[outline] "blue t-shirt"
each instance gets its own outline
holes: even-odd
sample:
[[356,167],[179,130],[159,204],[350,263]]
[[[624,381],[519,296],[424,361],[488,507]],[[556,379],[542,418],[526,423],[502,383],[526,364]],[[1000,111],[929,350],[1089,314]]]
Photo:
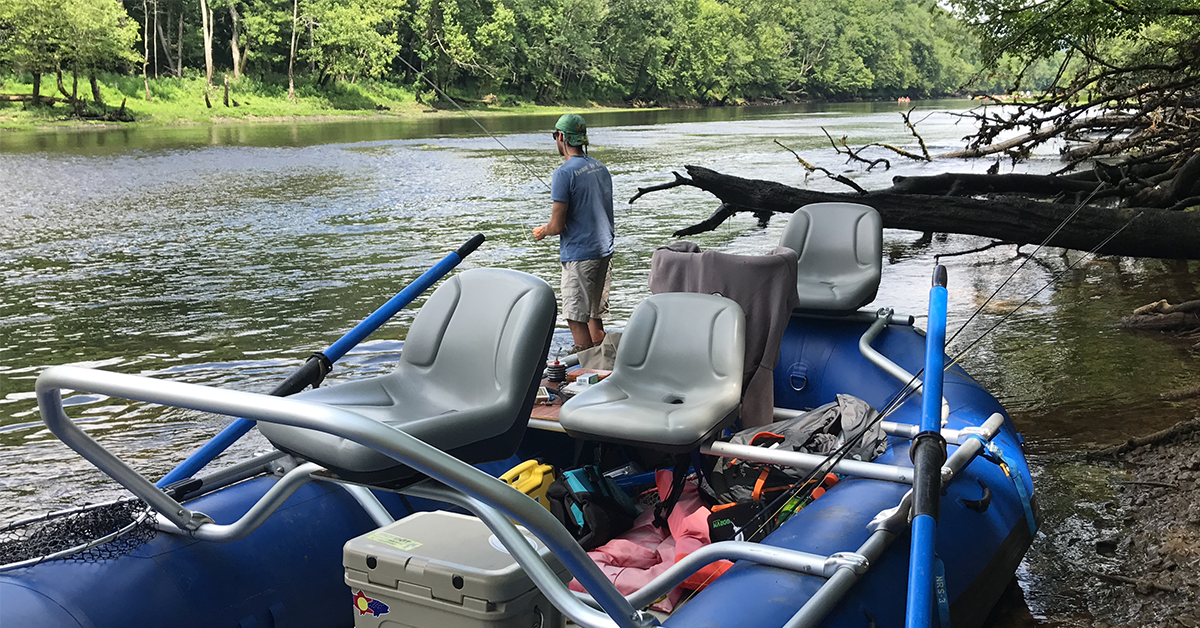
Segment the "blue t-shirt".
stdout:
[[575,155],[553,173],[551,184],[551,200],[557,202],[565,202],[568,206],[564,229],[560,235],[560,256],[562,262],[598,259],[612,255],[614,251],[614,222],[611,175],[605,166],[595,158]]

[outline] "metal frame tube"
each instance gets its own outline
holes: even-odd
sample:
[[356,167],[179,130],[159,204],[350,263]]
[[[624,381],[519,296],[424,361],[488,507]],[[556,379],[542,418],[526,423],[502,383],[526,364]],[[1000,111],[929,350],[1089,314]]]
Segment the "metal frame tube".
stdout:
[[[828,456],[745,445],[739,445],[719,441],[700,447],[700,453],[729,458],[740,458],[752,461],[786,465],[801,469],[811,469],[828,461]],[[885,481],[912,484],[913,468],[843,459],[832,468],[832,472]]]
[[[299,488],[310,481],[312,473],[325,470],[321,466],[314,463],[305,463],[288,472],[281,478],[252,506],[248,512],[232,524],[217,524],[201,513],[188,511],[176,502],[176,513],[183,512],[190,514],[181,526],[182,516],[172,517],[169,510],[165,512],[155,507],[159,514],[159,528],[168,532],[188,535],[196,539],[213,542],[231,542],[243,538],[258,527]],[[186,522],[201,522],[195,528],[186,528]],[[102,471],[108,472],[106,468],[101,467]],[[144,495],[137,494],[145,500]],[[133,487],[125,486],[132,491]]]
[[[846,565],[838,570],[828,580],[789,621],[783,628],[816,628],[851,587],[861,578],[862,574]],[[896,535],[886,530],[881,529],[873,533],[859,549],[857,553],[871,562],[877,561],[890,544],[895,540]]]
[[338,483],[354,498],[378,526],[382,527],[395,522],[395,518],[386,509],[375,494],[368,488],[358,485]]
[[528,428],[561,433],[566,433],[565,429],[556,421],[541,419],[535,419],[531,418],[528,424]]
[[245,461],[197,478],[201,483],[200,488],[187,494],[186,499],[191,500],[219,489],[271,471],[270,463],[288,456],[287,452],[276,451],[260,455]]
[[[863,309],[845,315],[823,314],[811,311],[797,312],[793,315],[803,318],[860,323],[870,323],[877,319],[879,312]],[[912,326],[915,322],[915,317],[911,315],[896,314],[889,309],[888,324],[907,326]]]
[[212,521],[201,513],[192,513],[95,442],[67,417],[62,406],[61,389],[69,389],[226,415],[244,417],[330,433],[371,448],[492,506],[524,525],[552,549],[586,589],[592,592],[604,609],[621,628],[638,628],[640,617],[563,526],[544,508],[507,484],[395,428],[344,409],[255,393],[222,389],[69,366],[55,366],[43,372],[35,385],[40,411],[49,429],[69,446],[145,501],[183,530],[196,531]]
[[[890,315],[890,310],[884,309],[879,312],[876,319],[860,339],[858,345],[860,353],[871,362],[917,393],[924,396],[924,383],[912,374],[873,348],[871,344],[887,325]],[[942,396],[941,401],[941,418],[943,425],[950,413],[948,401]]]
[[[786,569],[820,577],[829,577],[841,565],[841,561],[828,557],[771,546],[739,541],[720,541],[703,547],[689,554],[667,569],[637,591],[626,597],[634,607],[639,609],[647,607],[669,592],[701,568],[718,560],[745,560],[768,566]],[[595,605],[594,600],[586,594],[574,592],[576,596],[588,604]]]
[[942,485],[948,485],[982,450],[982,444],[972,436],[977,435],[987,440],[994,438],[1004,423],[1005,417],[999,413],[994,413],[978,428],[968,428],[961,431],[959,438],[952,441],[958,443],[959,447],[954,452],[950,454],[941,470]]
[[471,511],[482,520],[523,568],[540,591],[561,611],[575,623],[585,628],[611,628],[616,625],[608,615],[589,606],[575,596],[543,560],[539,554],[526,540],[524,536],[510,520],[498,511],[478,500],[451,489],[428,482],[423,482],[405,488],[403,492],[409,495],[453,504]]

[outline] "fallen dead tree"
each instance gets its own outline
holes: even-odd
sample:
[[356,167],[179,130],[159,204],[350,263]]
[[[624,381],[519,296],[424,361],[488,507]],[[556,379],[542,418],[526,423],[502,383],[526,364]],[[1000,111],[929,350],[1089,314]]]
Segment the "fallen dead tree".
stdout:
[[36,101],[42,103],[50,104],[62,102],[64,103],[69,101],[66,99],[40,95],[36,97],[31,94],[0,94],[0,101],[5,102],[27,102]]
[[[735,177],[697,166],[686,166],[688,177],[673,172],[675,180],[662,184],[639,189],[630,204],[648,193],[683,186],[699,188],[716,196],[722,203],[709,218],[674,233],[678,238],[712,230],[737,213],[750,212],[762,222],[773,213],[790,213],[804,205],[821,202],[852,202],[870,205],[880,212],[885,227],[928,232],[948,232],[983,236],[1014,244],[1042,243],[1077,208],[1075,204],[1038,201],[1018,197],[984,200],[963,196],[913,194],[891,188],[863,193],[834,193],[800,189],[776,182]],[[1153,208],[1086,206],[1049,240],[1048,245],[1090,252],[1107,238],[1112,238],[1097,250],[1098,254],[1175,259],[1200,259],[1200,213]]]

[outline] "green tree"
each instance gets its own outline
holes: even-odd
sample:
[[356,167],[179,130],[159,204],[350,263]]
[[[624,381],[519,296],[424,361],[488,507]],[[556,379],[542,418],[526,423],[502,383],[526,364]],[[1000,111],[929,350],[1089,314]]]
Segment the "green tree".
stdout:
[[102,102],[96,76],[103,71],[124,71],[143,59],[133,48],[140,38],[137,23],[132,20],[120,4],[111,0],[0,0],[0,21],[3,25],[4,59],[18,70],[32,73],[34,80],[34,100],[39,98],[41,75],[48,73],[60,73],[65,69],[88,75],[96,102]]
[[313,0],[305,4],[304,11],[312,23],[312,45],[302,53],[302,57],[313,62],[317,68],[318,84],[323,85],[335,77],[353,81],[362,76],[378,77],[386,71],[400,50],[395,37],[395,24],[400,12],[399,0]]
[[[1016,0],[953,0],[957,13],[981,41],[981,66],[990,72],[1010,76],[1009,89],[1027,89],[1030,81],[1045,82],[1048,59],[1058,63],[1039,101],[1000,118],[981,118],[976,146],[985,146],[1005,131],[1020,130],[1026,132],[1022,143],[1005,146],[1019,156],[1052,139],[1078,143],[1063,153],[1070,162],[1079,163],[1096,156],[1139,150],[1143,161],[1162,161],[1176,167],[1200,149],[1200,134],[1194,126],[1200,96],[1200,0],[1061,0],[1033,3]],[[1157,200],[1136,198],[1135,204],[1143,206]],[[1184,201],[1172,192],[1172,202]]]
[[76,72],[87,74],[95,102],[102,103],[97,77],[101,71],[123,71],[142,62],[143,56],[134,49],[140,37],[138,26],[119,3],[108,0],[62,0],[69,43],[64,47],[63,66],[69,66]]
[[42,74],[57,71],[65,42],[64,18],[62,11],[61,0],[0,0],[0,59],[19,72],[29,72],[33,79],[33,98],[36,103],[39,99]]

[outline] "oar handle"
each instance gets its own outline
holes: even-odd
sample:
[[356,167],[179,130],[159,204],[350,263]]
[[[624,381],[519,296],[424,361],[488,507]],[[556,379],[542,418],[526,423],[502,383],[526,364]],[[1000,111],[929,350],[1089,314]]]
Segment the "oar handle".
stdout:
[[[286,396],[298,392],[311,385],[320,383],[336,361],[365,338],[454,268],[468,255],[476,250],[485,240],[484,234],[476,234],[454,252],[449,254],[339,339],[323,352],[314,353],[309,360],[268,394],[278,396]],[[155,484],[161,488],[191,477],[254,427],[256,422],[240,418],[234,421]]]
[[457,249],[456,252],[460,259],[464,258],[476,250],[485,240],[485,236],[480,232],[471,238]]
[[938,265],[935,269],[930,291],[922,400],[921,430],[913,440],[910,452],[913,460],[914,472],[912,510],[912,528],[905,628],[929,628],[932,624],[935,588],[934,583],[935,540],[941,487],[941,469],[946,459],[946,443],[941,434],[941,406],[945,360],[945,342],[947,322],[947,273],[944,266]]

